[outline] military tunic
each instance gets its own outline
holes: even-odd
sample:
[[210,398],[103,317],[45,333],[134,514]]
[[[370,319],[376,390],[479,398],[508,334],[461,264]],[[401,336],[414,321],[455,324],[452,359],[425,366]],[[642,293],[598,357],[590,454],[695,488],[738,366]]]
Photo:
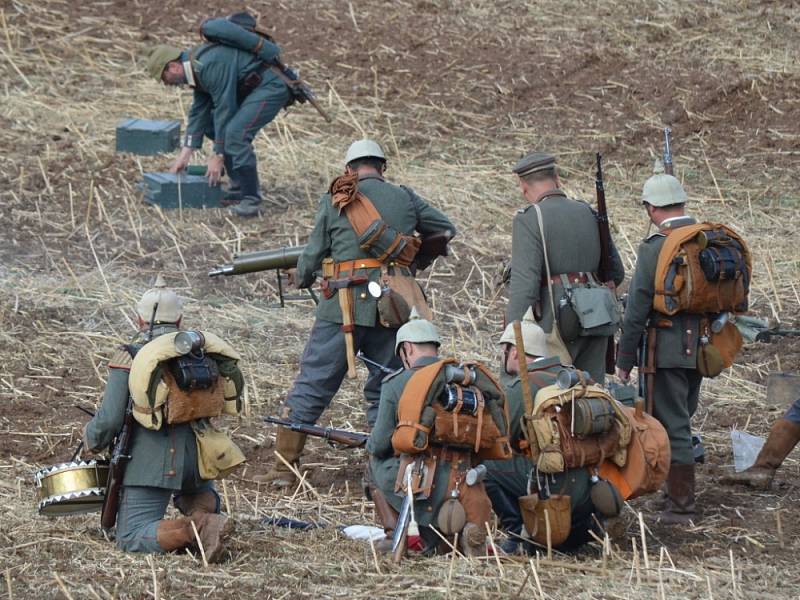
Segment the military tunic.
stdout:
[[[344,335],[341,330],[342,317],[338,297],[335,292],[331,299],[321,298],[312,330],[301,359],[300,371],[285,402],[294,421],[311,424],[315,423],[340,387],[347,370]],[[414,233],[429,234],[445,230],[455,233],[455,226],[443,213],[432,207],[411,189],[389,183],[376,174],[359,178],[358,189],[369,198],[386,223],[401,233],[409,235]],[[330,194],[325,194],[320,201],[313,230],[297,265],[297,278],[299,287],[310,287],[314,282],[323,259],[330,256],[336,262],[372,257],[358,245],[357,236],[346,215],[332,206]],[[377,314],[377,300],[367,293],[367,284],[352,286],[355,351],[361,349],[368,358],[394,369],[402,366],[394,353],[396,330],[380,326]],[[367,419],[371,426],[377,417],[382,371],[368,365],[369,376],[363,390],[368,404]],[[372,281],[380,279],[380,269],[372,268],[361,271]]]
[[[190,424],[164,425],[158,430],[148,430],[134,421],[130,459],[125,470],[117,523],[117,546],[122,550],[136,552],[163,552],[156,540],[156,529],[172,497],[177,502],[181,496],[189,496],[214,491],[213,482],[201,479],[198,469],[196,439]],[[85,443],[88,448],[99,449],[108,447],[122,428],[129,395],[128,379],[131,361],[128,351],[121,351],[113,357],[109,367],[108,379],[101,405],[87,426]],[[174,332],[176,327],[163,326],[156,329],[155,335]]]
[[[538,202],[544,222],[545,241],[551,276],[573,273],[597,273],[600,263],[600,242],[596,214],[587,203],[569,198],[559,189],[554,189]],[[546,333],[551,331],[553,321],[548,288],[543,246],[536,210],[531,205],[516,214],[513,222],[510,290],[506,317],[508,322],[521,319],[530,307],[534,307],[537,320]],[[605,376],[604,360],[607,343],[607,337],[579,337],[569,341],[560,330],[576,367],[588,371],[596,381],[602,384]],[[617,286],[624,280],[624,268],[613,241],[611,247],[611,277]],[[560,281],[553,284],[553,296],[557,306],[564,293],[564,285]]]
[[[236,172],[245,169],[255,170],[257,164],[252,142],[258,131],[271,121],[290,100],[291,94],[286,84],[271,70],[263,70],[262,63],[273,61],[280,53],[280,47],[265,40],[258,55],[232,46],[253,47],[252,36],[257,36],[223,19],[211,19],[202,24],[203,33],[232,45],[205,43],[183,53],[180,61],[191,63],[191,69],[187,70],[187,81],[194,90],[193,102],[189,112],[184,146],[201,148],[204,136],[212,138],[214,153],[224,155],[227,170]],[[245,97],[240,96],[240,83],[253,72],[260,72],[262,79],[259,85]]]
[[[515,452],[510,460],[497,460],[483,461],[487,468],[487,474],[484,482],[494,510],[506,531],[518,535],[524,525],[517,498],[528,494],[528,479],[534,464],[529,458],[521,453],[519,444],[524,438],[522,430],[522,420],[525,410],[520,379],[516,377],[506,389],[506,396],[509,408],[511,444]],[[589,540],[588,530],[592,528],[594,507],[590,497],[590,477],[587,469],[572,469],[564,473],[546,476],[551,494],[570,495],[572,528],[569,537],[559,548],[564,549],[575,548]],[[533,398],[540,389],[555,382],[557,373],[562,368],[557,358],[542,358],[527,366],[530,371],[536,371],[541,384],[530,383]]]
[[699,337],[700,316],[684,313],[669,316],[653,311],[653,300],[655,292],[655,275],[659,254],[669,230],[697,223],[694,218],[687,216],[670,219],[661,224],[661,231],[654,233],[642,242],[638,250],[636,268],[631,282],[617,358],[617,367],[628,372],[633,368],[639,344],[647,326],[656,327],[656,337],[654,397],[654,416],[662,423],[669,434],[673,463],[684,464],[694,464],[694,458],[691,439],[690,420],[697,407],[702,377],[696,368]]

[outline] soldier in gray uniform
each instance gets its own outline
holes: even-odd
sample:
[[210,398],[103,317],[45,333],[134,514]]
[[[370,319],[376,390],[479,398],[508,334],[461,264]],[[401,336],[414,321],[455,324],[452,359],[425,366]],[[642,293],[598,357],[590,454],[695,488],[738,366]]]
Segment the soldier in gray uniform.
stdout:
[[[346,215],[333,206],[331,194],[327,192],[320,200],[313,230],[297,265],[296,282],[299,288],[308,288],[313,284],[325,258],[332,257],[334,270],[343,277],[358,276],[351,287],[353,304],[354,346],[372,360],[392,368],[401,366],[394,352],[396,329],[385,327],[378,320],[377,299],[368,292],[368,282],[377,282],[381,274],[381,265],[360,247],[356,233]],[[298,423],[315,424],[338,390],[347,372],[347,362],[343,318],[338,296],[341,290],[320,299],[312,331],[301,358],[300,371],[283,405],[282,416]],[[345,173],[358,175],[358,191],[369,198],[386,224],[398,232],[408,235],[418,232],[425,235],[448,230],[455,235],[455,227],[443,213],[432,207],[410,188],[393,184],[382,178],[387,162],[380,146],[372,140],[358,140],[349,147],[345,160]],[[297,463],[305,443],[306,435],[282,428],[278,432],[276,449],[288,462]],[[371,428],[377,416],[383,373],[375,367],[367,366],[370,373],[364,388],[368,423]],[[257,481],[268,482],[277,487],[287,487],[295,482],[294,473],[277,458],[274,467],[265,475],[256,477]],[[407,267],[395,266],[408,272]]]
[[[233,528],[227,516],[220,514],[220,499],[211,481],[201,479],[198,467],[197,441],[191,423],[168,425],[164,423],[159,430],[146,429],[134,421],[132,436],[131,458],[126,467],[117,518],[116,541],[118,548],[125,551],[161,553],[195,546],[195,537],[191,522],[195,524],[208,562],[215,562],[222,556],[224,538]],[[129,376],[133,355],[141,348],[148,332],[152,331],[152,339],[177,331],[181,322],[182,302],[174,292],[165,288],[160,277],[154,288],[145,293],[136,308],[141,336],[138,340],[115,353],[110,360],[108,379],[102,402],[95,416],[85,426],[83,434],[84,447],[92,453],[108,447],[122,428],[129,394]],[[163,518],[170,499],[184,516],[168,520]]]
[[[210,185],[215,185],[219,180],[224,166],[231,180],[232,190],[225,199],[234,206],[232,211],[242,217],[257,217],[262,200],[257,169],[257,162],[252,143],[258,132],[275,118],[281,109],[291,101],[291,93],[286,83],[267,67],[279,56],[280,49],[277,45],[224,19],[210,19],[203,24],[203,34],[226,39],[237,46],[207,43],[186,50],[166,45],[155,46],[148,59],[147,70],[151,77],[168,85],[192,87],[194,93],[182,150],[169,170],[177,173],[188,165],[194,151],[202,147],[204,136],[213,140],[213,154],[208,161],[207,173]],[[257,51],[250,52],[239,48],[255,48],[258,42]]]
[[651,221],[659,229],[641,243],[638,250],[636,268],[631,281],[616,362],[616,373],[623,382],[627,382],[634,363],[640,341],[647,327],[656,334],[654,397],[654,415],[668,431],[671,450],[671,466],[666,485],[665,506],[660,519],[667,523],[686,523],[695,517],[695,464],[691,436],[690,420],[697,407],[702,377],[696,367],[699,338],[700,315],[679,312],[671,317],[654,311],[655,276],[659,253],[670,230],[697,223],[695,219],[685,214],[686,193],[680,183],[674,176],[665,174],[661,164],[657,161],[655,173],[643,186],[642,203]]
[[[596,276],[600,263],[600,242],[596,212],[586,203],[568,198],[560,188],[555,156],[535,151],[521,159],[514,168],[523,196],[531,204],[517,213],[513,222],[510,289],[506,318],[507,322],[521,319],[528,309],[533,306],[537,321],[546,332],[551,332],[553,321],[545,262],[545,250],[549,263],[555,308],[561,335],[575,367],[589,372],[594,380],[602,385],[605,378],[605,366],[604,361],[609,335],[613,335],[615,324],[608,327],[604,335],[589,335],[583,331],[573,308],[574,297],[590,286],[596,288],[599,283]],[[611,251],[612,279],[618,285],[624,280],[624,268],[613,242]],[[541,210],[543,224],[541,229],[534,204]],[[544,241],[541,233],[543,227]]]

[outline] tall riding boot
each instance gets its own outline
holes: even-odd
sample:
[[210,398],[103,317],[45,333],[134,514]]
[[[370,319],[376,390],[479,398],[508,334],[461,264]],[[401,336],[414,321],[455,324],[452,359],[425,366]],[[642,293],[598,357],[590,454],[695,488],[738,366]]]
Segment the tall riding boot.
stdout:
[[660,517],[661,522],[667,524],[685,524],[696,518],[695,505],[695,463],[690,464],[671,464],[667,479],[667,495],[664,509]]
[[259,188],[259,182],[257,170],[255,166],[251,167],[241,167],[235,170],[233,175],[236,179],[239,185],[242,198],[238,205],[232,207],[231,210],[239,216],[248,218],[258,216],[262,199]]
[[726,484],[743,484],[754,488],[766,490],[770,487],[776,471],[781,465],[784,460],[800,440],[800,425],[782,417],[774,423],[767,440],[760,452],[753,466],[740,473],[733,473],[722,478],[722,482]]
[[237,204],[241,201],[242,197],[241,187],[233,169],[233,161],[231,156],[225,153],[224,158],[224,165],[229,181],[228,187],[221,202],[223,206],[228,206]]
[[174,504],[184,516],[191,516],[196,513],[218,513],[220,508],[219,503],[219,497],[214,491],[209,490],[196,494],[182,494],[176,497]]
[[485,556],[487,548],[486,541],[487,533],[485,529],[476,523],[467,522],[461,532],[460,537],[460,543],[463,554],[467,557],[472,557]]
[[[284,459],[295,467],[299,467],[299,459],[302,453],[306,439],[306,434],[293,431],[287,428],[281,427],[278,431],[275,449]],[[297,484],[297,478],[290,468],[276,456],[274,465],[270,471],[263,475],[254,476],[254,480],[261,483],[267,483],[274,487],[285,488]]]
[[195,539],[190,519],[185,517],[175,519],[163,520],[159,522],[156,533],[156,540],[160,547],[166,552],[176,551],[190,546],[194,543]]
[[209,513],[199,512],[194,514],[191,518],[197,528],[199,536],[207,562],[212,563],[219,562],[224,548],[224,540],[233,530],[233,521],[225,515]]

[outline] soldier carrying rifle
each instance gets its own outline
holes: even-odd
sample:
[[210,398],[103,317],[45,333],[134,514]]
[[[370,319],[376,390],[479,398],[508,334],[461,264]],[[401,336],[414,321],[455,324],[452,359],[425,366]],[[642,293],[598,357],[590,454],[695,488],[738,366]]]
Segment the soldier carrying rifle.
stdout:
[[169,171],[176,173],[186,168],[195,150],[201,148],[205,136],[213,140],[213,153],[208,161],[207,174],[210,185],[217,185],[224,169],[230,179],[230,186],[223,200],[224,204],[233,205],[232,212],[243,217],[254,217],[259,214],[262,197],[260,192],[256,158],[252,143],[257,133],[275,118],[281,109],[293,103],[311,101],[316,108],[313,93],[298,78],[295,72],[280,61],[280,48],[270,36],[257,27],[255,18],[244,11],[227,17],[206,20],[201,26],[201,33],[207,42],[186,50],[166,45],[158,45],[152,50],[147,63],[147,72],[151,77],[168,85],[192,87],[194,95],[182,149]]

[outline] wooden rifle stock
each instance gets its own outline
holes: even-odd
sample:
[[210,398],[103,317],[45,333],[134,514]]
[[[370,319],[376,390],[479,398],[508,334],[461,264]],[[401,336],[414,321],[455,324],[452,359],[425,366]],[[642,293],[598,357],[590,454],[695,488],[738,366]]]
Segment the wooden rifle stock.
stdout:
[[116,524],[122,486],[127,465],[130,457],[134,424],[132,399],[129,394],[123,426],[115,441],[109,468],[109,472],[105,495],[101,512],[101,526],[105,529],[112,529]]
[[[597,218],[601,250],[598,276],[616,295],[614,282],[611,273],[611,238],[603,179],[601,154],[597,152],[596,157],[596,163],[597,167],[596,176]],[[614,335],[608,337],[605,361],[606,374],[614,374],[615,359]]]

